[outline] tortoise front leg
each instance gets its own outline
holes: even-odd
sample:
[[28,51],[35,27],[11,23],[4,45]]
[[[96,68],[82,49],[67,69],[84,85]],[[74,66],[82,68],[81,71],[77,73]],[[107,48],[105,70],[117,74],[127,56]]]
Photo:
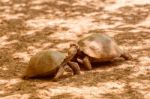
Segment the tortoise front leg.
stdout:
[[63,75],[64,71],[65,71],[63,66],[60,66],[55,76],[54,75],[54,80],[58,80],[60,77],[61,76]]
[[85,56],[83,59],[83,64],[85,67],[86,68],[89,70],[93,69],[92,68],[91,63],[88,56]]
[[80,74],[80,67],[79,67],[78,63],[74,62],[70,62],[69,60],[68,64],[73,71],[74,74]]

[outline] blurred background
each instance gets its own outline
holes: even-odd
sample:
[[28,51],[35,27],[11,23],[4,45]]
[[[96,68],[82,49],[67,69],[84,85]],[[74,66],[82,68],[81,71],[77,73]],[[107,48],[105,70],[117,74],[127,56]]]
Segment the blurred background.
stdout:
[[[0,98],[3,99],[149,99],[150,95],[150,0],[0,0]],[[42,79],[22,80],[20,77],[26,67],[31,56],[40,51],[49,49],[62,51],[66,52],[68,48],[70,43],[75,42],[83,36],[87,34],[91,34],[94,33],[105,33],[109,35],[116,40],[116,41],[121,47],[129,52],[133,56],[135,60],[130,61],[116,62],[109,64],[101,64],[90,71],[82,71],[83,74],[65,78],[57,82],[53,82],[48,79]]]

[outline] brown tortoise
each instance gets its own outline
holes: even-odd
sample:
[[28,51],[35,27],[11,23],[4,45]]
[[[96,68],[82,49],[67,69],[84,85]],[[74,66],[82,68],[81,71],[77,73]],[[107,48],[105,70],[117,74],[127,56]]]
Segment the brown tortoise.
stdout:
[[114,59],[119,57],[123,57],[126,60],[132,59],[132,56],[126,52],[119,48],[119,47],[113,39],[107,35],[105,34],[95,33],[91,35],[83,38],[79,40],[77,44],[78,48],[78,53],[77,57],[78,62],[83,64],[88,70],[92,69],[91,62],[105,62],[110,61]]
[[77,63],[73,62],[71,62],[71,60],[74,56],[76,54],[77,50],[76,46],[72,45],[71,46],[68,51],[68,56],[64,53],[58,51],[54,51],[50,50],[42,51],[38,53],[32,57],[31,58],[29,62],[29,64],[23,76],[24,79],[32,78],[34,77],[38,77],[53,76],[56,81],[63,73],[64,71],[64,66],[68,65],[69,66],[70,66],[74,73],[75,74],[80,74],[80,69]]

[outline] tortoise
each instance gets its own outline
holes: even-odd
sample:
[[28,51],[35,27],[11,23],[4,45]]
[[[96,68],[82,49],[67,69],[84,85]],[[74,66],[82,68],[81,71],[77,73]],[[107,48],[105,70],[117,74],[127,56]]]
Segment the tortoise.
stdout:
[[90,70],[92,69],[91,62],[104,62],[111,61],[117,58],[121,57],[125,59],[126,60],[132,59],[132,56],[128,53],[124,51],[120,48],[119,47],[116,42],[115,42],[113,38],[112,38],[106,34],[102,33],[94,33],[90,35],[83,38],[78,41],[76,46],[78,46],[78,53],[77,58],[78,56],[77,60],[78,62],[83,64],[85,68],[86,67],[89,71]]
[[76,48],[77,50],[76,46],[72,45],[71,45],[68,51],[68,55],[65,54],[67,53],[64,53],[57,51],[48,50],[42,51],[38,53],[31,57],[30,62],[29,60],[29,64],[23,76],[24,79],[32,78],[37,77],[45,77],[49,76],[50,77],[54,77],[55,81],[56,80],[62,75],[64,71],[64,67],[67,65],[72,69],[74,74],[80,74],[80,69],[77,63],[73,62],[71,62],[72,57],[73,58],[77,51]]

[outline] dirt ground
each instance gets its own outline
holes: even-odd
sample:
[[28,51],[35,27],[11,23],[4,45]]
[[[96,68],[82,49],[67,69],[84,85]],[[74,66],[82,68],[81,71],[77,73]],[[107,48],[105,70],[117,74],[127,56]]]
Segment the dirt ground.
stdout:
[[[0,99],[150,99],[150,0],[0,0]],[[81,75],[71,76],[65,77],[58,81],[59,82],[54,82],[47,78],[43,79],[38,79],[22,80],[20,77],[27,66],[30,58],[32,56],[36,53],[42,50],[49,49],[64,51],[66,51],[70,43],[75,42],[81,37],[89,33],[105,33],[113,37],[120,46],[127,51],[133,56],[133,60],[126,61],[122,60],[111,63],[99,64],[95,66],[93,65],[93,69],[90,71],[82,70]]]

